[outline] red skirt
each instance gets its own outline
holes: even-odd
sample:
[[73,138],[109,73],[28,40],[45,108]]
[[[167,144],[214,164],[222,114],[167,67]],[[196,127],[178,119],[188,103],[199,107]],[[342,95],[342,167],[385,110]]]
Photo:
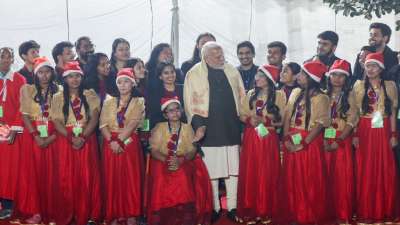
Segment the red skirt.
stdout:
[[192,221],[195,225],[196,215],[194,185],[194,179],[195,169],[192,161],[188,161],[181,165],[181,167],[176,171],[172,172],[167,170],[166,163],[151,158],[150,165],[149,190],[147,194],[149,195],[148,199],[149,203],[147,205],[148,223],[149,225],[160,224],[185,224],[181,221]]
[[399,204],[400,202],[398,176],[397,172],[394,152],[390,146],[390,126],[388,117],[384,119],[384,128],[371,128],[371,118],[367,118],[361,117],[358,128],[359,132],[359,147],[355,153],[356,195],[356,211],[357,221],[365,223],[390,222],[398,221],[399,217]]
[[142,207],[143,193],[144,171],[143,153],[141,148],[139,139],[137,134],[131,135],[132,142],[126,146],[123,153],[117,154],[113,153],[108,141],[104,140],[103,159],[103,166],[105,189],[105,217],[107,222],[114,220],[112,219],[135,217],[142,215],[143,212]]
[[0,198],[11,200],[14,200],[16,192],[18,178],[20,158],[21,146],[22,136],[21,134],[17,134],[14,140],[14,143],[10,145],[6,142],[0,142]]
[[[47,223],[56,219],[56,207],[55,202],[59,193],[56,178],[57,165],[56,156],[57,151],[55,142],[54,142],[45,148],[38,147],[32,136],[26,129],[23,134],[22,147],[21,149],[19,178],[15,204],[15,212],[18,217],[32,216],[34,214],[40,214],[42,218],[42,221]],[[55,132],[53,123],[49,122],[48,127],[48,131],[49,135]],[[33,123],[34,127],[38,124]]]
[[[353,159],[352,140],[352,136],[350,136],[343,141],[343,145],[334,151],[329,152],[325,151],[325,157],[327,166],[329,190],[331,198],[333,201],[333,212],[336,222],[340,223],[344,223],[348,224],[352,222],[354,210],[355,191],[354,184],[354,168]],[[337,132],[337,136],[339,136],[341,132]]]
[[[78,225],[85,225],[89,219],[95,220],[100,218],[101,210],[100,180],[99,157],[95,133],[90,136],[91,137],[86,138],[86,142],[82,148],[78,150],[73,149],[71,144],[66,137],[59,135],[57,141],[59,169],[57,173],[60,190],[62,194],[62,200],[58,203],[60,216],[58,215],[59,220],[56,224],[69,224],[72,220]],[[67,130],[71,131],[72,127],[68,127]]]
[[[284,146],[283,169],[283,193],[285,193],[285,201],[279,200],[280,204],[285,204],[285,207],[280,206],[281,209],[285,209],[285,212],[281,211],[280,214],[285,214],[283,218],[278,218],[290,223],[305,224],[319,224],[327,222],[331,219],[328,207],[330,200],[328,197],[327,173],[323,147],[323,137],[320,133],[308,146],[308,147],[297,152],[289,152]],[[291,128],[290,131],[300,133],[303,139],[308,135],[308,131],[302,130],[298,130]]]
[[269,135],[261,139],[254,127],[246,127],[243,137],[242,149],[240,156],[239,178],[238,185],[238,208],[237,206],[238,217],[245,222],[255,222],[259,220],[266,222],[271,220],[272,214],[276,207],[277,201],[276,196],[278,189],[278,182],[280,171],[279,142],[279,138],[275,130],[269,129]]
[[196,214],[197,220],[196,218],[197,224],[210,224],[211,216],[213,208],[213,197],[212,188],[208,171],[203,161],[198,154],[193,161],[195,167],[194,182],[194,187],[196,206]]

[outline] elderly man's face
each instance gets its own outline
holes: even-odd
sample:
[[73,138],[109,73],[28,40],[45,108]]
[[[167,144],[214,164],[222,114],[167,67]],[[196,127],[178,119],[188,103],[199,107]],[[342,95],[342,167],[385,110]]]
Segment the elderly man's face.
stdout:
[[207,64],[211,67],[217,69],[223,69],[225,60],[223,50],[220,48],[215,48],[208,50],[208,54],[207,54],[205,59]]

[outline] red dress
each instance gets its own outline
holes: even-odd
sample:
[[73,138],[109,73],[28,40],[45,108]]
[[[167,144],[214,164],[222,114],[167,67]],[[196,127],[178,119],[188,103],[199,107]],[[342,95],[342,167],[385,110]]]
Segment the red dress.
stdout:
[[[25,83],[25,78],[17,72],[14,73],[10,71],[10,72],[6,74],[4,79],[0,79],[0,106],[2,107],[3,115],[0,119],[0,124],[4,124],[8,126],[12,129],[22,131],[23,129],[23,124],[20,112],[19,113],[20,101],[20,89]],[[21,148],[20,143],[22,138],[20,134],[17,134],[13,143],[10,145],[5,141],[0,141],[0,198],[12,200],[14,199],[18,177],[19,167],[19,160]]]
[[[69,139],[62,135],[57,136],[56,144],[58,151],[56,160],[59,164],[57,174],[59,189],[61,196],[61,200],[56,204],[63,209],[58,211],[56,224],[68,224],[73,221],[79,225],[83,225],[87,223],[89,219],[95,220],[100,219],[101,213],[101,204],[102,200],[100,190],[100,174],[99,159],[96,136],[94,132],[87,138],[82,148],[78,150],[74,149]],[[50,117],[54,120],[64,123],[64,118],[62,111],[62,107],[64,103],[63,96],[61,92],[53,96]],[[82,118],[77,118],[72,109],[70,103],[70,112],[66,124],[66,128],[69,133],[73,131],[73,125],[78,119],[82,124],[86,124],[86,113],[83,106],[81,109]],[[99,110],[100,101],[96,94],[93,90],[85,90],[84,94],[89,105],[89,110]]]

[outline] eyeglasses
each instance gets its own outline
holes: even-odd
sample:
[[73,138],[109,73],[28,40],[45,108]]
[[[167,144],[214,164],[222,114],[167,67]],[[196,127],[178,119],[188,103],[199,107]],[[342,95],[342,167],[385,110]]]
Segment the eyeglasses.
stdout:
[[172,108],[174,109],[170,109],[166,110],[166,113],[176,113],[181,112],[181,109],[179,108]]

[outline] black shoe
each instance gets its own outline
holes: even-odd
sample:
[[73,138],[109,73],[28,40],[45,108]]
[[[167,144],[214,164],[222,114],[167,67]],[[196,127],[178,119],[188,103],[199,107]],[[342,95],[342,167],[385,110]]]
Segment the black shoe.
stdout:
[[11,217],[12,211],[11,209],[4,209],[0,210],[0,220],[3,220],[8,218]]
[[211,223],[214,223],[218,221],[222,214],[222,210],[219,210],[218,212],[214,210],[213,211],[211,217]]
[[227,216],[231,221],[236,222],[238,221],[236,216],[236,212],[237,210],[235,209],[231,209],[233,210],[228,211]]
[[91,220],[90,219],[87,223],[87,225],[97,225],[97,223],[95,221]]

